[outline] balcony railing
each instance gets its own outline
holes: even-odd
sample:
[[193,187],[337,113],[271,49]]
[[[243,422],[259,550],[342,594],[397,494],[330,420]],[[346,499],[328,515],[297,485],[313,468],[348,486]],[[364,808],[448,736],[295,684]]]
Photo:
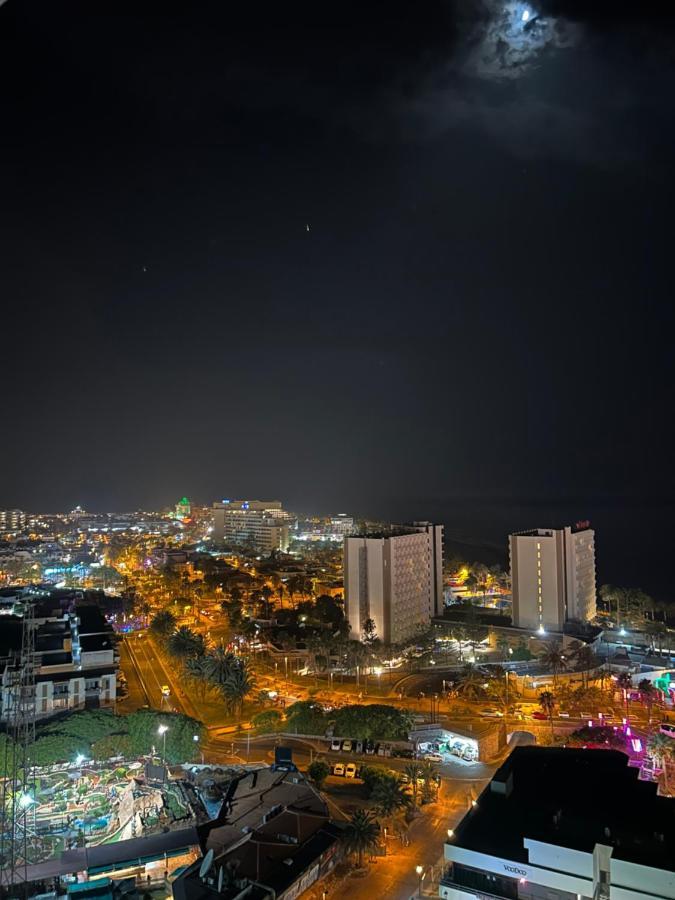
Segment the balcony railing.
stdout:
[[494,894],[478,888],[464,884],[458,881],[451,870],[446,870],[440,880],[440,885],[446,886],[460,890],[466,893],[471,894],[478,898],[487,898],[487,900],[514,900],[506,894]]

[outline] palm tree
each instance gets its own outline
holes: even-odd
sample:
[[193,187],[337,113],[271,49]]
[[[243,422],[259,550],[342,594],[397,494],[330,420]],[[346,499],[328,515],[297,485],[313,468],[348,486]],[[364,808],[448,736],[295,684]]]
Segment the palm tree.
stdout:
[[675,759],[675,741],[666,735],[661,733],[656,733],[650,739],[647,746],[647,751],[652,758],[656,761],[663,770],[664,776],[664,787],[667,793],[670,793],[668,767]]
[[205,670],[205,665],[208,657],[188,657],[184,662],[184,669],[186,674],[198,688],[201,698],[204,699],[204,695],[206,691],[207,683],[207,678]]
[[167,638],[176,630],[176,618],[170,611],[165,610],[156,614],[153,618],[150,624],[150,631],[157,636]]
[[549,691],[545,691],[539,694],[539,704],[542,709],[548,716],[550,724],[551,734],[552,741],[554,736],[553,725],[553,712],[555,707],[556,699],[553,693]]
[[271,597],[273,596],[273,590],[268,584],[264,584],[260,592],[262,596],[263,600],[265,604],[265,618],[269,619],[270,610],[269,606]]
[[422,766],[417,762],[412,762],[405,766],[404,772],[410,780],[413,791],[413,805],[417,806],[417,800],[418,780],[421,776],[422,770]]
[[627,718],[629,714],[629,701],[630,691],[632,687],[632,680],[630,674],[627,672],[621,672],[617,677],[616,682],[617,686],[622,692],[625,705],[626,714]]
[[547,671],[553,674],[554,685],[557,689],[558,679],[558,674],[567,667],[567,660],[561,649],[560,645],[554,642],[546,643],[543,653],[539,657],[540,661]]
[[485,677],[478,672],[471,664],[467,664],[462,671],[457,689],[458,693],[468,699],[477,700],[484,695],[486,682]]
[[380,826],[371,812],[358,808],[351,817],[343,832],[343,841],[347,853],[358,853],[358,867],[363,869],[364,853],[375,848],[379,840]]
[[169,638],[167,645],[168,650],[171,655],[184,659],[191,657],[203,656],[205,651],[205,644],[203,635],[195,633],[187,626],[180,626]]
[[642,679],[638,685],[642,702],[647,706],[648,723],[651,723],[651,713],[653,705],[657,695],[657,690],[652,682],[647,679]]
[[496,648],[500,653],[504,661],[508,660],[509,652],[509,647],[510,647],[508,639],[502,636],[497,639],[496,644]]
[[575,661],[580,667],[582,671],[582,677],[584,686],[588,687],[588,675],[591,669],[597,665],[597,658],[592,648],[586,644],[582,644],[574,650],[574,657]]
[[225,651],[222,647],[218,648],[205,656],[203,669],[206,679],[215,686],[220,686],[225,682],[235,666],[239,664],[239,658],[229,651]]
[[255,684],[255,677],[245,660],[238,658],[238,665],[233,668],[225,681],[220,687],[228,712],[236,712],[241,717],[246,696],[253,691]]
[[399,810],[409,807],[411,802],[410,798],[405,792],[401,784],[393,777],[386,777],[378,780],[371,795],[378,813],[386,818],[393,817]]
[[437,779],[438,771],[431,761],[424,761],[421,768],[421,777],[425,779],[424,793],[429,795],[430,799],[432,798],[432,793],[435,797],[438,792],[438,783]]

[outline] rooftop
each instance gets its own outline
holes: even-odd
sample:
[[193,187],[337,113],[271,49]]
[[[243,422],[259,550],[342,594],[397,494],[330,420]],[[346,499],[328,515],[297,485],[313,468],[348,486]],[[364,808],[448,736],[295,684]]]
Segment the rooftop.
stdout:
[[670,799],[656,796],[656,785],[638,780],[638,769],[628,767],[628,758],[619,751],[557,748],[520,747],[515,749],[480,796],[477,805],[455,829],[454,845],[479,852],[524,863],[528,863],[528,850],[523,846],[526,838],[591,853],[596,843],[613,846],[613,858],[675,872],[675,835],[673,803]]

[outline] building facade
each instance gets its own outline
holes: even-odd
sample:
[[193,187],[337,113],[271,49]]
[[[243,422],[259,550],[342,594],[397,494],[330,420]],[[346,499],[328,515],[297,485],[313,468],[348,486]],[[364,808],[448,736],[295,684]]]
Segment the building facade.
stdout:
[[363,634],[365,622],[370,619],[375,623],[377,636],[385,643],[398,643],[413,638],[421,629],[428,626],[432,617],[441,611],[443,604],[442,581],[442,526],[435,526],[428,523],[420,523],[389,534],[346,537],[344,543],[344,578],[346,615],[353,635],[359,639]]
[[250,544],[261,551],[269,553],[273,550],[287,551],[289,543],[289,527],[293,518],[290,513],[283,509],[280,501],[238,500],[227,499],[213,503],[213,539],[218,542],[241,544]]
[[672,826],[672,799],[656,796],[656,785],[638,780],[638,769],[628,767],[627,757],[618,751],[529,747],[516,748],[453,832],[449,832],[444,854],[447,866],[439,884],[439,895],[446,900],[625,900],[675,900],[675,830]]
[[[65,711],[74,711],[89,708],[113,708],[116,700],[117,674],[119,662],[115,649],[112,631],[98,606],[87,604],[77,605],[73,611],[50,608],[48,600],[42,600],[34,606],[35,640],[34,666],[35,682],[34,714],[37,721]],[[3,634],[0,651],[2,698],[0,710],[0,721],[7,722],[17,701],[19,656],[21,647],[22,617],[11,616],[3,619]]]
[[0,533],[14,533],[22,531],[26,528],[27,522],[27,515],[24,511],[17,509],[12,509],[8,510],[0,510]]
[[594,618],[596,611],[596,597],[594,531],[587,526],[573,528],[553,529],[535,529],[510,535],[509,545],[513,600],[513,626],[542,631],[561,631],[567,620],[589,621]]

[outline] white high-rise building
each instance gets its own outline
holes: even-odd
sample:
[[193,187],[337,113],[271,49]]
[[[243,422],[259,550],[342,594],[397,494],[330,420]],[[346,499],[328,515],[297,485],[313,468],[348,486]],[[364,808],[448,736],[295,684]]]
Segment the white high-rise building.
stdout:
[[535,529],[510,535],[509,541],[513,602],[513,626],[539,630],[561,631],[565,622],[571,619],[585,621],[593,619],[596,613],[596,597],[594,531],[587,527],[587,522],[576,527],[559,529]]
[[17,532],[22,530],[26,527],[27,517],[24,511],[16,509],[0,510],[0,532]]
[[281,501],[235,500],[228,499],[213,503],[213,540],[237,543],[249,543],[261,550],[267,552],[274,550],[287,551],[289,543],[289,526],[293,519],[292,515],[283,509]]
[[431,618],[443,609],[442,578],[443,559],[442,548],[443,526],[415,522],[415,525],[387,534],[346,537],[344,543],[344,568],[345,606],[353,637],[361,639],[367,619],[374,620],[377,636],[385,643],[397,643],[413,638],[420,629],[429,625]]

